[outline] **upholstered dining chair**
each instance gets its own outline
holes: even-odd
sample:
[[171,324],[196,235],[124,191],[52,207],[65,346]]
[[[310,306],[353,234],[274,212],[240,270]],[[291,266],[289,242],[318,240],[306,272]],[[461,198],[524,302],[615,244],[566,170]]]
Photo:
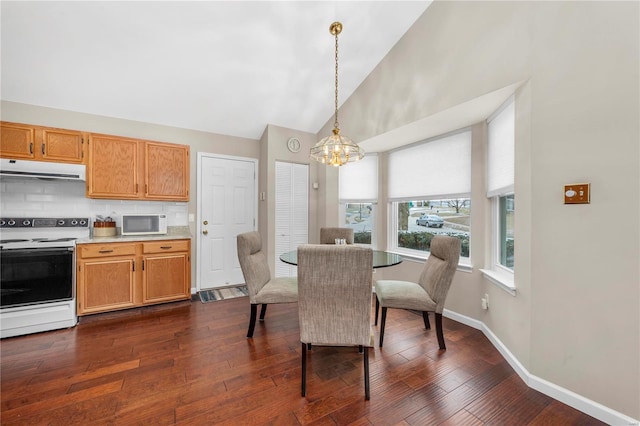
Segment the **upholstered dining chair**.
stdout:
[[329,227],[321,227],[320,230],[320,244],[335,244],[335,239],[345,239],[346,244],[354,244],[354,230],[351,228]]
[[302,347],[302,368],[301,395],[306,396],[307,356],[307,349],[316,346],[357,346],[363,354],[365,393],[365,400],[370,398],[368,349],[374,345],[371,321],[372,268],[373,257],[371,248],[353,246],[318,245],[303,245],[298,247],[297,255],[298,265],[298,301],[300,336]]
[[426,261],[424,267],[417,283],[408,281],[388,280],[379,280],[375,282],[376,302],[375,322],[377,326],[379,309],[382,305],[382,313],[379,342],[379,347],[383,346],[384,332],[387,312],[387,308],[395,308],[422,311],[423,321],[426,329],[431,329],[428,317],[428,312],[435,312],[437,339],[441,350],[446,350],[442,327],[442,314],[446,298],[455,272],[457,267],[461,248],[461,243],[458,238],[438,235],[431,240],[429,257]]
[[260,321],[264,320],[268,304],[288,303],[297,302],[298,298],[297,283],[297,277],[282,277],[272,278],[265,253],[261,249],[261,238],[259,232],[253,231],[237,235],[237,249],[238,257],[248,291],[251,309],[249,326],[247,334],[248,339],[253,337],[258,305],[262,304],[260,316]]

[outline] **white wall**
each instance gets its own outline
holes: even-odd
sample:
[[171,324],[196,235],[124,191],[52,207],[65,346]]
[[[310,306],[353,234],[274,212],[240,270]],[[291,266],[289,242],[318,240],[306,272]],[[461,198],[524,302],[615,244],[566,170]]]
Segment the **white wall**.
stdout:
[[[640,246],[639,57],[639,3],[633,2],[477,2],[435,2],[340,109],[342,132],[359,143],[522,81],[516,93],[516,294],[515,298],[484,279],[477,269],[483,267],[485,245],[472,243],[473,273],[458,273],[445,308],[484,322],[530,374],[638,420],[640,416],[640,295],[639,272]],[[564,205],[562,197],[564,183],[591,182],[591,203],[587,205]],[[485,215],[484,223],[472,222],[472,241],[487,230],[486,203],[473,201],[474,213]],[[419,267],[409,261],[394,269],[396,276],[416,277]],[[478,294],[490,293],[490,310],[480,311]],[[332,127],[330,119],[320,133],[328,133]]]

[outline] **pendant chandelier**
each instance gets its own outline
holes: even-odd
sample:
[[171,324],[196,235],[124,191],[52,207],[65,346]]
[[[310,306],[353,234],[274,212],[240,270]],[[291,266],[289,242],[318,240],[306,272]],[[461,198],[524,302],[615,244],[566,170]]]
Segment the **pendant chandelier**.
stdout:
[[364,157],[364,151],[355,143],[349,138],[340,134],[338,118],[338,36],[342,30],[342,24],[339,22],[333,22],[330,26],[330,33],[335,36],[335,111],[334,128],[331,135],[324,138],[315,144],[310,151],[310,158],[311,158],[321,163],[337,167],[341,166],[347,163],[359,160]]

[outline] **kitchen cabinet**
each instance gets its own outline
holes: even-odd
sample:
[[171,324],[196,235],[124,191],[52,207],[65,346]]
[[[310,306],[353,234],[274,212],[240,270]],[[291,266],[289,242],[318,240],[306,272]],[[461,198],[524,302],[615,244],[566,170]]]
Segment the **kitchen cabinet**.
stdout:
[[175,300],[190,297],[190,277],[189,254],[190,242],[187,240],[169,241],[143,243],[142,257],[143,267],[142,296],[144,304]]
[[190,239],[176,240],[141,241],[126,243],[95,243],[77,244],[77,307],[78,315],[82,315],[123,309],[167,302],[190,299],[190,273],[191,269],[190,254]]
[[122,309],[136,306],[136,244],[83,244],[77,246],[78,252],[77,258],[78,272],[76,277],[77,295],[77,310],[79,315]]
[[78,131],[52,128],[15,123],[0,122],[0,156],[6,158],[84,164],[84,143],[86,136],[83,132]]
[[135,199],[139,198],[139,175],[138,168],[139,142],[135,140],[104,135],[95,135],[91,134],[89,140],[89,161],[87,169],[87,197],[92,198]]
[[89,142],[89,158],[87,184],[87,197],[92,198],[152,200],[189,201],[189,146],[131,139],[105,135],[91,134]]

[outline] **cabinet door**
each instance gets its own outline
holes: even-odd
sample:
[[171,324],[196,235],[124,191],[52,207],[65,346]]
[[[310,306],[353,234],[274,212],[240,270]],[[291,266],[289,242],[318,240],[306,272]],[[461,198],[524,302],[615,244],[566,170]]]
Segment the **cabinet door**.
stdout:
[[91,198],[122,198],[127,199],[138,198],[138,155],[138,146],[139,142],[135,140],[97,135],[91,135],[89,142],[89,163],[87,167],[88,177],[87,196]]
[[147,304],[175,300],[190,299],[189,260],[187,253],[171,253],[173,254],[144,256],[143,259],[143,303]]
[[31,159],[35,159],[35,127],[31,126],[8,123],[1,123],[0,128],[0,155],[6,158]]
[[49,129],[45,128],[42,132],[41,151],[42,159],[49,161],[76,163],[83,163],[83,134],[80,132],[57,129]]
[[135,257],[131,256],[127,258],[96,259],[80,261],[79,272],[77,279],[78,296],[78,315],[100,312],[133,307],[135,303],[134,287],[135,283]]
[[188,191],[189,187],[189,146],[161,143],[145,142],[145,184],[144,197],[150,199],[159,199],[188,201],[189,197]]

